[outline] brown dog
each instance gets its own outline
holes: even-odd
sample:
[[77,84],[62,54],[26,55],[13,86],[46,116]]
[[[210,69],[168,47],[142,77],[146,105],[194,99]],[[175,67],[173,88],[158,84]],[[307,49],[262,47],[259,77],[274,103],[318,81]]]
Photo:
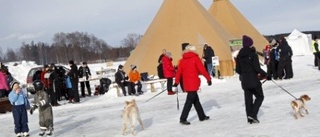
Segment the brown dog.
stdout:
[[305,105],[306,101],[308,101],[312,99],[307,95],[302,95],[301,97],[296,100],[292,101],[291,103],[292,109],[293,107],[293,112],[295,119],[298,119],[298,112],[302,118],[303,117],[305,116],[301,113],[300,109],[304,108],[303,109],[305,110],[306,114],[309,114],[308,109],[306,107],[306,103]]
[[131,101],[127,101],[125,102],[126,104],[125,108],[124,108],[122,116],[123,120],[123,127],[122,131],[123,135],[126,135],[126,131],[127,125],[131,124],[130,125],[131,127],[131,131],[133,135],[136,135],[135,128],[136,127],[134,127],[137,120],[138,120],[142,128],[143,129],[144,129],[143,124],[140,117],[139,110],[136,103],[134,99]]

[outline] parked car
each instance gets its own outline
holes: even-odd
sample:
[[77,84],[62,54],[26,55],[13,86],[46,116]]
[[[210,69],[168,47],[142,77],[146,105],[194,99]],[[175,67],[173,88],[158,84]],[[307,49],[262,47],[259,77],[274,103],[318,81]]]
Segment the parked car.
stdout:
[[[27,92],[32,93],[30,94],[35,94],[35,92],[32,82],[33,84],[33,77],[35,73],[39,70],[41,71],[43,68],[44,67],[33,67],[35,68],[31,68],[28,73],[26,80],[26,88]],[[55,66],[58,68],[61,67],[63,67],[64,70],[69,71],[70,69],[60,65]]]

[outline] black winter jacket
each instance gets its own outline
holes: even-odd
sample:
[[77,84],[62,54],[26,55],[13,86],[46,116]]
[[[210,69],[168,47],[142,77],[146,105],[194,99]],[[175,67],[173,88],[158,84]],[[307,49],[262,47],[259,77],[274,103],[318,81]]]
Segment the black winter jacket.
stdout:
[[78,71],[79,73],[79,78],[81,78],[85,77],[86,79],[90,78],[88,77],[92,75],[91,74],[89,67],[87,65],[86,67],[80,66]]
[[120,85],[124,83],[121,83],[122,80],[126,81],[127,79],[128,81],[128,78],[125,73],[124,71],[118,70],[115,74],[115,82]]
[[248,48],[243,48],[240,50],[238,55],[236,59],[236,71],[240,76],[240,78],[243,90],[244,89],[252,89],[256,87],[261,85],[258,75],[260,75],[260,77],[267,77],[267,75],[265,71],[261,69],[258,57],[254,49],[247,47]]
[[208,63],[212,63],[212,57],[216,56],[215,55],[213,50],[209,45],[204,51],[204,55],[203,59],[205,59],[205,62]]

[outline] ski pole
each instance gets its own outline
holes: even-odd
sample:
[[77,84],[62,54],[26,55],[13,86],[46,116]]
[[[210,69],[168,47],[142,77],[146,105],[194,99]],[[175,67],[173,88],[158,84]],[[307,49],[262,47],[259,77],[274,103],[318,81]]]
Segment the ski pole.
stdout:
[[176,92],[177,96],[177,110],[179,110],[179,102],[178,95],[178,91]]
[[264,84],[267,80],[266,78],[263,82],[262,80],[262,84]]
[[291,95],[294,99],[299,100],[294,96],[281,86],[277,84],[273,79],[272,82],[286,92],[290,95]]
[[164,90],[154,96],[147,100],[145,101],[147,102],[159,95],[166,91],[168,89],[164,89]]

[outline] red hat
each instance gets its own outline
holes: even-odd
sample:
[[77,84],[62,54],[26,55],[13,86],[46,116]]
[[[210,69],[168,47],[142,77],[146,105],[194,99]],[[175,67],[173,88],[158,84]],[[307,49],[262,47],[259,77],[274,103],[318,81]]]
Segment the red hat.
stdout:
[[265,50],[269,50],[270,49],[270,45],[266,45],[265,48]]

